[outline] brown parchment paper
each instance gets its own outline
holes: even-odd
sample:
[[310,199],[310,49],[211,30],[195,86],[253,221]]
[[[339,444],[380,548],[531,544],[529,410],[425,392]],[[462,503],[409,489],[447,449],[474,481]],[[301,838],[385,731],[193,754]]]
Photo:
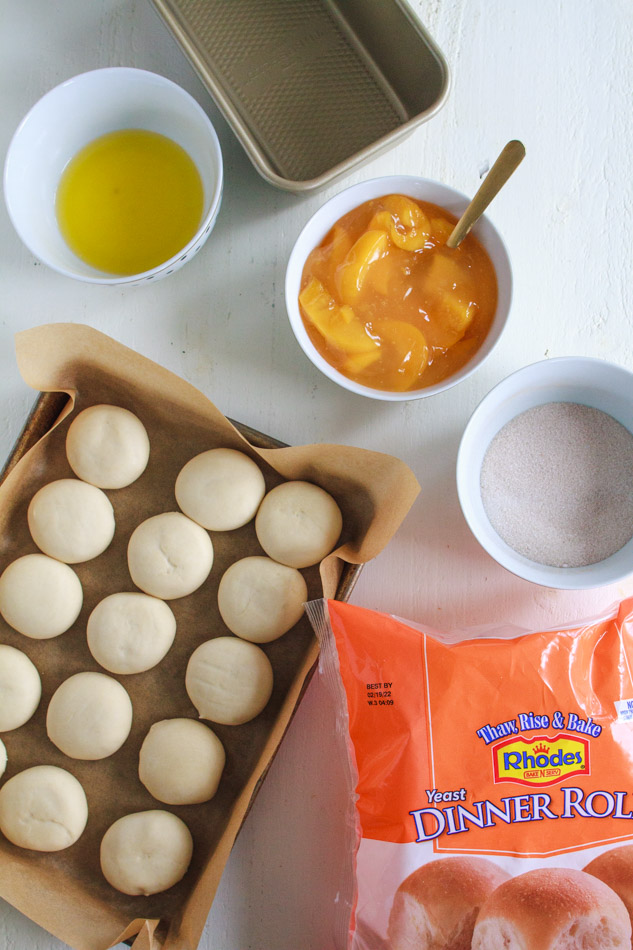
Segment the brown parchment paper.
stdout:
[[[45,713],[52,693],[65,678],[82,670],[101,670],[87,649],[85,630],[90,611],[106,594],[135,589],[127,571],[126,550],[130,533],[145,517],[176,508],[173,484],[182,465],[196,453],[218,446],[235,447],[260,463],[269,489],[285,479],[307,479],[332,492],[343,512],[344,526],[338,549],[319,566],[304,571],[310,597],[334,596],[343,562],[362,563],[376,556],[393,536],[420,489],[415,478],[401,461],[386,455],[348,447],[322,444],[275,449],[255,449],[204,395],[172,373],[87,326],[56,323],[16,335],[17,360],[25,382],[43,392],[66,392],[72,398],[55,426],[13,468],[0,488],[0,571],[21,554],[37,551],[28,531],[26,513],[31,496],[44,484],[59,477],[74,477],[65,457],[65,434],[74,414],[89,405],[108,401],[136,412],[148,430],[152,449],[147,470],[131,487],[106,492],[115,509],[116,529],[112,544],[100,557],[74,567],[84,587],[84,605],[76,624],[60,637],[40,642],[20,635],[0,619],[0,640],[26,652],[41,673],[43,692],[38,710],[27,724],[2,736],[10,758],[5,779],[34,764],[51,764],[67,769],[81,781],[88,799],[89,819],[85,832],[74,846],[51,855],[16,848],[0,835],[0,896],[77,950],[101,950],[134,937],[136,950],[195,950],[232,845],[257,786],[284,733],[318,649],[306,617],[281,639],[263,646],[273,666],[275,681],[271,702],[255,720],[237,727],[210,724],[225,746],[228,759],[218,792],[211,802],[188,806],[166,806],[154,800],[138,780],[138,752],[151,723],[164,718],[197,716],[184,688],[185,667],[195,647],[211,637],[228,634],[217,609],[217,585],[228,565],[242,556],[261,553],[252,523],[236,531],[211,533],[216,557],[209,580],[193,595],[169,602],[178,622],[174,645],[160,665],[142,674],[116,677],[128,690],[134,709],[132,732],[121,749],[107,759],[91,762],[72,760],[55,748],[46,736]],[[109,825],[125,813],[165,807],[186,821],[195,841],[191,867],[181,882],[165,892],[149,897],[128,897],[111,888],[99,870],[99,844]]]

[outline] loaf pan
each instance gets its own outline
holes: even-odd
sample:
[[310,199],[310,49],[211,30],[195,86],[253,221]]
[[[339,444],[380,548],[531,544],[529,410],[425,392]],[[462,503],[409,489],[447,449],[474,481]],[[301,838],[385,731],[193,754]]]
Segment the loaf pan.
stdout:
[[405,0],[150,0],[170,29],[241,142],[256,169],[271,185],[300,194],[315,191],[397,143],[440,109],[448,95],[449,73],[445,58]]

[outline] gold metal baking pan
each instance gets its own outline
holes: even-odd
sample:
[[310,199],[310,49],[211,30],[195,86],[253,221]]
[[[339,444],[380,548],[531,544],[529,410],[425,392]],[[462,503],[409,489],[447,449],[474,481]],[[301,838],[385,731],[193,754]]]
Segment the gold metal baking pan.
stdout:
[[314,191],[395,144],[441,109],[448,91],[449,77],[447,62],[425,28],[404,0],[151,0],[200,76],[260,174],[274,186],[299,193]]

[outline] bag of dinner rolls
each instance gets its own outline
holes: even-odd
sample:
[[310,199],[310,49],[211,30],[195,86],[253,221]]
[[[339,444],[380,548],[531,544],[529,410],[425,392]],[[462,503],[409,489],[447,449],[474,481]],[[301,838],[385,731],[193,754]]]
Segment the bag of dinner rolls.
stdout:
[[338,950],[630,950],[633,903],[633,823],[633,601],[619,603],[606,617],[562,629],[524,633],[511,629],[451,635],[338,601],[312,601],[307,609],[321,644],[320,673],[331,691],[338,722],[337,738],[349,775],[349,866],[344,868],[338,912]]

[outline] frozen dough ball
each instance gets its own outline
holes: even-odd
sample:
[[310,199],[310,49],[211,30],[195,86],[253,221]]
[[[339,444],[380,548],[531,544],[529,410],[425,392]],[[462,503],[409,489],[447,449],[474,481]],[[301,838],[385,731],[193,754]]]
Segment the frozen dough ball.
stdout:
[[176,620],[169,606],[161,600],[143,593],[133,592],[120,592],[108,596],[98,603],[90,615],[87,625],[87,640],[90,651],[97,662],[110,672],[120,674],[131,674],[143,672],[157,665],[164,657],[172,645],[176,630]]
[[179,512],[167,512],[149,518],[138,526],[131,536],[128,546],[128,566],[133,582],[142,590],[148,594],[167,600],[183,597],[197,590],[209,576],[213,562],[213,546],[208,533],[199,525]]
[[0,778],[4,775],[6,768],[8,760],[5,744],[0,740]]
[[195,804],[210,800],[216,793],[225,763],[225,752],[222,743],[212,730],[201,722],[184,718],[162,720],[152,725],[141,747],[139,759],[139,779],[154,798],[166,804],[179,805]]
[[[465,856],[454,856],[431,861],[415,870],[401,883],[396,892],[389,918],[388,931],[390,950],[444,950],[448,948],[470,948],[473,929],[480,907],[495,889],[509,878],[508,874],[497,865],[484,858]],[[500,945],[490,944],[490,950]]]
[[9,731],[20,727],[31,718],[38,706],[41,696],[41,680],[37,669],[29,658],[21,651],[3,643],[0,647],[0,732]]
[[221,615],[227,627],[239,637],[254,642],[269,642],[281,636],[297,623],[304,611],[304,604],[307,599],[307,587],[304,579],[298,570],[284,565],[265,557],[254,556],[241,559],[230,566],[221,579],[218,591],[218,604]]
[[80,581],[73,569],[66,564],[42,554],[28,554],[9,564],[0,577],[0,612],[7,623],[22,634],[34,639],[50,639],[63,633],[73,625],[80,613],[83,601],[83,591]]
[[98,488],[77,479],[59,479],[46,485],[35,494],[28,507],[28,524],[34,543],[47,555],[67,563],[78,563],[94,559],[109,546],[115,532],[115,520],[112,506],[106,495]]
[[169,812],[157,809],[129,814],[115,821],[106,832],[101,843],[100,856],[102,872],[110,885],[125,894],[148,896],[168,889],[181,880],[188,868],[193,850],[193,841],[187,825],[175,815]]
[[139,418],[128,410],[117,406],[102,404],[87,408],[78,414],[69,427],[66,440],[66,451],[69,464],[78,478],[100,488],[117,489],[131,484],[143,473],[149,460],[150,444],[146,430]]
[[111,677],[95,672],[81,672],[70,677],[59,686],[53,695],[48,706],[46,723],[47,733],[52,742],[65,754],[71,758],[85,760],[98,760],[110,756],[122,746],[129,734],[132,722],[132,704],[125,688]]
[[201,644],[190,657],[186,672],[186,690],[201,718],[229,725],[237,725],[251,720],[263,710],[271,696],[273,685],[273,674],[271,664],[263,651],[252,643],[233,637],[219,637]]
[[304,568],[320,562],[334,547],[342,530],[342,517],[340,509],[332,496],[316,485],[302,481],[290,481],[277,486],[266,495],[259,508],[256,519],[256,531],[259,542],[266,553],[276,561],[294,568]]
[[0,789],[0,830],[8,840],[18,847],[45,852],[60,851],[74,844],[84,831],[88,816],[87,800],[82,786],[76,778],[65,770],[54,766],[41,765],[26,769],[9,779]]
[[232,449],[219,448],[204,452],[191,459],[180,472],[176,480],[175,491],[177,503],[184,513],[205,528],[216,531],[233,530],[249,522],[255,515],[265,493],[265,484],[263,474],[255,462],[243,453]]

